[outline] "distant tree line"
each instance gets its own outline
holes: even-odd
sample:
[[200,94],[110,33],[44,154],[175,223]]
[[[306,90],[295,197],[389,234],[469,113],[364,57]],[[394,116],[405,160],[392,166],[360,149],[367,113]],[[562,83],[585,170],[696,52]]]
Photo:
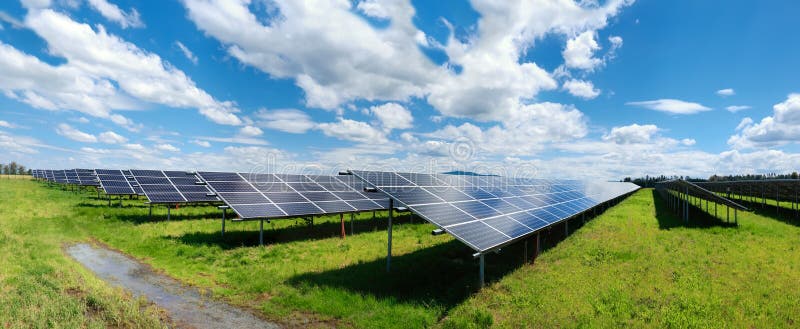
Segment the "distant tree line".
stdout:
[[26,168],[25,166],[12,161],[7,164],[0,164],[0,173],[7,175],[31,175],[31,170]]
[[720,175],[711,175],[708,179],[700,178],[694,178],[687,176],[648,176],[636,178],[626,177],[621,181],[627,182],[631,182],[642,187],[655,187],[655,184],[664,181],[676,179],[683,179],[687,181],[698,182],[712,181],[710,182],[729,181],[756,180],[777,179],[800,179],[800,174],[793,172],[790,174],[776,174],[778,173],[762,174],[734,175],[718,176]]

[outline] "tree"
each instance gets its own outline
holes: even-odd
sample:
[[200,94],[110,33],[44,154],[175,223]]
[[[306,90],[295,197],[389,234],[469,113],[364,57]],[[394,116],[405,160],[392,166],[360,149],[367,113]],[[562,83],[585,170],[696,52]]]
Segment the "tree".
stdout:
[[2,167],[2,174],[7,174],[5,175],[9,174],[10,168],[9,170],[9,166],[8,164],[4,164]]
[[17,170],[16,174],[20,175],[24,175],[25,174],[27,170],[25,166],[23,165],[19,165],[17,169]]
[[6,174],[12,175],[16,175],[18,167],[18,165],[16,162],[12,161],[8,166],[8,170],[7,170]]

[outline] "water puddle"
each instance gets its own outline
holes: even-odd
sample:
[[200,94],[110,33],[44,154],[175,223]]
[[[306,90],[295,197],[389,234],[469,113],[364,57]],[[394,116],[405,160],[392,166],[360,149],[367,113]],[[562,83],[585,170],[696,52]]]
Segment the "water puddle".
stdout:
[[75,244],[66,248],[66,252],[73,258],[95,273],[99,277],[113,285],[122,287],[130,291],[136,296],[144,296],[150,301],[169,312],[170,316],[180,328],[280,328],[277,324],[267,322],[245,311],[221,302],[212,300],[201,295],[197,289],[185,286],[173,279],[155,272],[131,258],[118,252],[85,244]]

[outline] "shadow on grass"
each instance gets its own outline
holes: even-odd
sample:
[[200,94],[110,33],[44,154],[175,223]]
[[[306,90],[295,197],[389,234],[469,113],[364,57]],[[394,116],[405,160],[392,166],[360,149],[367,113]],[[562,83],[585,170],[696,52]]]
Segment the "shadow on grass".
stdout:
[[[255,246],[259,245],[258,221],[231,222],[227,220],[225,236],[221,236],[221,222],[218,218],[220,225],[220,231],[211,233],[207,232],[198,232],[188,233],[178,236],[165,236],[164,239],[176,240],[184,244],[196,246],[205,245],[203,246],[215,245],[227,250],[232,248]],[[311,226],[301,219],[280,219],[271,221],[275,223],[295,222],[289,226],[275,228],[265,221],[264,226],[264,244],[284,243],[298,241],[311,241],[339,237],[341,233],[341,223],[337,220],[327,219],[322,222],[316,222]],[[356,219],[352,226],[354,234],[379,231],[385,231],[387,227],[386,216],[380,214],[373,219]],[[393,225],[410,225],[426,223],[423,219],[415,219],[413,224],[408,215],[396,215],[393,220]],[[349,215],[345,215],[345,225],[346,235],[352,235]]]
[[769,204],[765,205],[761,202],[753,202],[742,199],[734,199],[732,200],[751,209],[757,215],[773,219],[794,226],[800,226],[800,211],[787,208],[779,207]]
[[[710,214],[705,212],[705,208],[701,209],[694,206],[689,206],[689,219],[688,223],[683,220],[681,215],[675,212],[656,190],[652,190],[652,194],[656,211],[656,217],[658,221],[660,229],[666,230],[679,227],[694,228],[732,227],[738,227],[733,221],[734,219],[733,211],[731,211],[729,223],[719,218],[713,216],[714,209],[713,203],[709,205]],[[725,216],[725,210],[724,206],[719,206],[719,215]]]
[[[386,258],[380,258],[372,261],[354,264],[338,269],[314,273],[307,273],[291,277],[288,282],[302,289],[315,289],[319,287],[330,287],[342,289],[362,295],[371,295],[378,299],[387,299],[396,302],[410,303],[430,307],[442,307],[446,312],[461,303],[479,288],[478,275],[478,262],[471,257],[472,250],[456,240],[431,247],[392,257],[391,272],[386,273]],[[520,246],[510,246],[501,253],[488,255],[485,261],[486,281],[495,281],[523,265]]]

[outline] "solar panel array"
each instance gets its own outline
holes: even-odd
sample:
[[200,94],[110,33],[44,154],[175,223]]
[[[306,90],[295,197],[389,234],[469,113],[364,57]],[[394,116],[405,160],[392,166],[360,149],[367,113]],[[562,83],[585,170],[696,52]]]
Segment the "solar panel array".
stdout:
[[546,227],[562,221],[612,199],[635,191],[639,187],[631,183],[609,182],[592,183],[570,180],[519,179],[498,177],[358,171],[350,171],[355,175],[428,221],[436,225],[477,251],[482,252],[502,246]]
[[140,187],[143,193],[151,203],[164,203],[168,204],[194,202],[215,202],[220,200],[211,194],[211,192],[206,186],[197,184],[198,180],[195,175],[180,171],[142,170],[130,170],[131,174],[136,183],[133,187]]
[[764,202],[769,199],[786,202],[798,202],[800,199],[800,180],[794,179],[766,179],[764,180],[723,181],[715,182],[697,182],[695,184],[711,191],[725,195],[730,194],[740,197],[747,197],[752,203],[757,201]]
[[121,170],[99,169],[95,169],[96,174],[101,188],[107,195],[132,195],[139,194],[130,183],[125,173]]
[[748,210],[747,208],[733,201],[719,195],[697,184],[681,179],[677,179],[656,183],[656,190],[671,190],[676,192],[685,193],[698,198],[724,205],[741,210]]
[[261,174],[210,172],[198,172],[197,175],[206,182],[210,189],[238,214],[241,219],[275,218],[296,217],[386,209],[388,202],[385,196],[375,193],[363,192],[364,183],[350,176],[323,176],[276,174]]
[[76,175],[77,175],[78,185],[87,186],[99,186],[99,183],[97,181],[97,177],[92,169],[75,169]]

